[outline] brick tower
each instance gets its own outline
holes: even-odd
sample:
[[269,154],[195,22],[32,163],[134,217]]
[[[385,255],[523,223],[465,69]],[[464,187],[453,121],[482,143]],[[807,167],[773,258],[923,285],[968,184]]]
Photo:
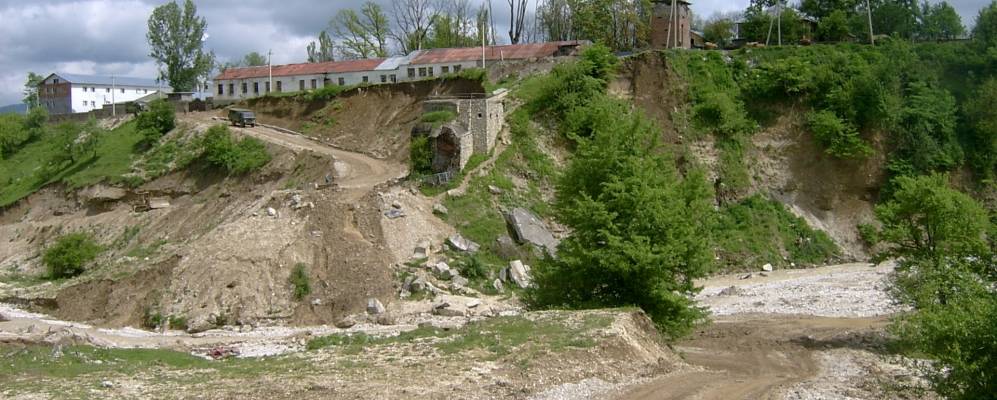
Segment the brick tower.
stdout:
[[[651,25],[651,47],[655,49],[678,48],[690,49],[692,45],[690,32],[691,14],[688,1],[682,0],[653,0],[653,15]],[[673,9],[677,11],[676,18],[673,18]]]

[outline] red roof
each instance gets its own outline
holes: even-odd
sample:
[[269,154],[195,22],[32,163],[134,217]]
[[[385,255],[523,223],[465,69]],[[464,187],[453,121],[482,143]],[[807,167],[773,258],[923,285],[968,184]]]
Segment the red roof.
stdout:
[[[327,73],[342,73],[368,71],[372,71],[385,60],[377,57],[376,59],[337,61],[280,65],[274,65],[272,73],[274,77],[285,76],[310,75],[319,75]],[[215,80],[226,80],[269,77],[269,66],[259,66],[257,67],[234,68],[223,71]]]
[[[511,45],[488,46],[485,50],[485,59],[490,60],[513,59],[528,59],[550,57],[555,55],[562,46],[578,46],[583,42],[577,41],[563,41],[559,42],[538,43]],[[482,47],[471,47],[468,48],[432,49],[423,51],[412,60],[411,64],[437,64],[453,62],[481,60],[482,56]]]

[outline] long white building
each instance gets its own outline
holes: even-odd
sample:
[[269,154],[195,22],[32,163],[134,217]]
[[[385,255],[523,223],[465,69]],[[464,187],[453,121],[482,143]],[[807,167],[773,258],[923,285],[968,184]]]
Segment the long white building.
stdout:
[[311,90],[333,85],[344,86],[366,83],[375,84],[421,80],[457,72],[468,68],[481,67],[482,59],[487,63],[536,59],[574,54],[576,50],[584,41],[557,42],[513,45],[467,48],[418,50],[407,55],[385,58],[281,65],[265,66],[227,69],[214,78],[214,98],[216,102],[236,101],[265,95],[271,92],[294,92]]
[[158,83],[153,79],[126,77],[96,76],[60,73],[53,73],[44,79],[38,89],[38,94],[40,105],[46,108],[50,114],[59,114],[82,113],[91,111],[113,103],[119,104],[132,101],[158,91],[169,93],[171,89],[167,85]]

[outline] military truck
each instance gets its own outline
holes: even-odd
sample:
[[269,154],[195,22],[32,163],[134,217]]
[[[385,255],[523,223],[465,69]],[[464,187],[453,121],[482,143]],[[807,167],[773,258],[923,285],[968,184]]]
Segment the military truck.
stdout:
[[233,108],[229,109],[228,118],[233,126],[239,126],[244,127],[249,126],[256,127],[256,118],[254,112],[246,109],[241,109]]

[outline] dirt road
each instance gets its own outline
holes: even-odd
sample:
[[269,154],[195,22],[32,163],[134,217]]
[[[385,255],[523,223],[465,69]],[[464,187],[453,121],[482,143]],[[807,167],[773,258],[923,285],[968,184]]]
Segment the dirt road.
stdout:
[[[819,365],[818,354],[840,348],[875,353],[883,348],[882,332],[887,324],[887,314],[895,312],[882,290],[886,276],[892,267],[888,265],[876,267],[866,264],[850,264],[809,270],[784,270],[746,278],[744,274],[716,277],[700,282],[705,287],[698,300],[714,312],[713,323],[700,328],[691,337],[676,344],[675,348],[693,368],[678,371],[633,388],[620,396],[619,400],[720,399],[785,399],[787,390],[805,381],[817,379],[829,373]],[[829,393],[821,393],[822,398],[838,398]]]
[[[387,181],[404,176],[408,172],[405,165],[377,159],[363,154],[342,150],[309,138],[305,136],[281,131],[261,126],[243,128],[239,127],[229,127],[235,132],[249,136],[290,149],[300,151],[310,151],[329,156],[335,160],[335,168],[334,179],[340,188],[365,190]],[[227,122],[216,118],[215,113],[206,112],[184,114],[180,119],[205,127]]]

